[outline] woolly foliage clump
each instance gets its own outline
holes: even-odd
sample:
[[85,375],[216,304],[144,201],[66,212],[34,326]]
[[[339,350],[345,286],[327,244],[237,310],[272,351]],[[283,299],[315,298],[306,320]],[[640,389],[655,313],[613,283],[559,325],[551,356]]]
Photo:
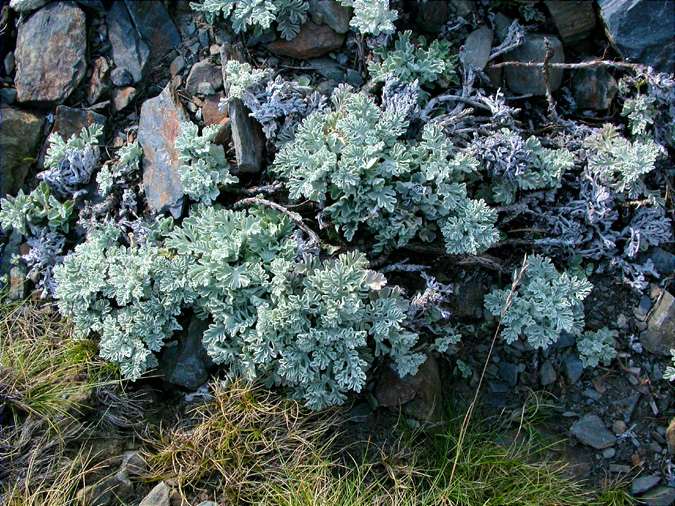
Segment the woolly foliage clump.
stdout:
[[292,200],[307,199],[319,203],[323,210],[319,217],[320,221],[328,221],[350,242],[359,230],[367,230],[375,239],[374,252],[404,246],[416,237],[427,242],[433,241],[442,229],[448,252],[476,254],[497,241],[496,214],[481,201],[474,201],[469,197],[465,179],[477,170],[478,162],[471,156],[458,152],[439,127],[431,123],[424,126],[420,141],[410,141],[404,138],[410,122],[409,116],[416,104],[391,101],[379,106],[368,95],[352,92],[348,86],[340,86],[332,95],[333,110],[319,111],[309,116],[298,128],[295,139],[282,147],[275,160],[273,170],[283,179]]
[[277,29],[284,39],[291,40],[298,34],[301,24],[306,20],[309,3],[305,0],[203,0],[199,2],[191,2],[190,5],[193,10],[204,13],[207,21],[212,25],[219,16],[229,21],[235,33],[245,32],[252,27],[258,33],[270,28],[273,22],[276,22]]
[[545,349],[558,340],[563,331],[577,336],[583,331],[584,325],[583,300],[591,293],[592,285],[588,280],[564,272],[559,273],[549,258],[533,255],[527,259],[527,266],[520,282],[514,291],[506,289],[495,289],[485,297],[485,307],[492,315],[501,316],[502,336],[508,343],[512,343],[523,336],[531,347]]

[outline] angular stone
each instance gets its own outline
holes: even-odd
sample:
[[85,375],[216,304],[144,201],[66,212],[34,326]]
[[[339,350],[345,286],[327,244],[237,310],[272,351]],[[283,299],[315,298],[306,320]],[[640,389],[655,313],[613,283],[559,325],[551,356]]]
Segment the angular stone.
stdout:
[[154,487],[151,491],[139,504],[139,506],[170,506],[170,501],[171,489],[165,482],[161,482]]
[[[142,79],[150,54],[150,49],[133,22],[124,2],[116,1],[112,5],[107,14],[108,33],[112,48],[112,53],[117,75],[126,71],[131,77],[131,82],[123,84],[130,84],[138,82]],[[115,84],[119,85],[120,79],[116,78]]]
[[675,298],[667,291],[663,291],[647,322],[647,329],[640,334],[640,340],[644,347],[652,353],[663,355],[670,355],[670,349],[675,348]]
[[595,449],[600,450],[613,446],[616,442],[616,436],[609,431],[600,417],[594,414],[587,414],[572,425],[571,432],[580,442]]
[[547,386],[554,383],[557,378],[557,374],[552,364],[548,359],[542,365],[540,371],[540,381],[543,386]]
[[350,28],[349,24],[352,16],[352,9],[341,5],[335,0],[310,0],[309,15],[312,21],[317,24],[324,24],[330,27],[336,32],[340,34],[344,34],[348,32]]
[[54,122],[51,133],[59,133],[64,139],[68,139],[73,135],[77,135],[83,127],[88,127],[96,123],[105,126],[107,119],[106,117],[93,111],[73,108],[61,105],[56,108]]
[[675,488],[661,485],[649,491],[640,497],[640,503],[649,506],[672,506],[675,502]]
[[564,44],[573,44],[585,39],[592,34],[597,21],[594,9],[593,2],[586,0],[546,0],[545,4],[549,11]]
[[436,34],[441,32],[448,20],[450,15],[450,4],[452,3],[445,0],[432,0],[424,3],[417,2],[418,11],[415,20],[416,25],[423,31]]
[[631,495],[638,495],[642,494],[655,487],[661,481],[661,477],[658,475],[644,475],[646,476],[641,476],[632,481],[631,486]]
[[599,68],[579,69],[574,74],[573,83],[574,97],[576,104],[579,109],[605,110],[609,109],[618,89],[617,82],[609,72],[606,67],[597,67]]
[[116,112],[122,111],[132,102],[136,95],[137,91],[134,87],[128,86],[129,87],[117,88],[113,91],[113,107]]
[[600,7],[600,14],[605,26],[606,33],[611,43],[623,57],[629,60],[652,66],[658,71],[671,73],[675,71],[675,10],[675,2],[671,0],[597,0]]
[[39,10],[19,26],[15,53],[17,69],[15,79],[18,102],[58,103],[66,99],[84,78],[86,69],[87,38],[84,12],[72,2],[54,2]]
[[674,272],[675,272],[675,255],[663,249],[656,247],[649,254],[649,258],[653,263],[657,271],[662,275],[667,276]]
[[37,156],[39,150],[44,119],[34,114],[9,107],[0,107],[0,198],[8,194],[15,194],[22,186],[32,163]]
[[135,25],[150,49],[150,62],[151,66],[157,65],[169,52],[178,47],[181,43],[181,37],[174,23],[161,0],[145,0],[141,1],[133,0],[124,0]]
[[421,421],[431,422],[439,420],[441,416],[442,390],[439,370],[437,361],[430,355],[425,362],[420,366],[416,374],[406,376],[402,378],[389,367],[384,370],[375,387],[374,394],[380,406],[392,408],[398,408],[402,407],[407,414]]
[[203,346],[202,341],[203,333],[208,327],[208,323],[195,318],[190,322],[186,334],[180,337],[176,346],[168,346],[164,348],[160,357],[160,367],[166,380],[175,385],[194,391],[207,381],[208,375],[209,356]]
[[181,215],[183,200],[183,191],[178,170],[180,164],[174,144],[180,130],[180,122],[185,121],[187,117],[180,103],[175,97],[169,84],[160,95],[144,102],[141,108],[138,133],[138,140],[144,151],[143,162],[143,183],[148,204],[151,210],[160,213],[168,210],[176,219]]
[[237,163],[238,171],[244,173],[258,173],[262,169],[265,138],[259,123],[249,115],[250,112],[240,99],[231,99],[228,103],[228,113],[230,121],[231,130]]
[[9,272],[9,289],[7,295],[10,300],[20,300],[26,297],[26,268],[22,265],[14,265]]
[[483,70],[487,64],[490,54],[494,35],[492,30],[486,26],[482,26],[469,34],[464,44],[463,55],[463,59],[465,66],[480,70]]
[[187,78],[185,86],[186,91],[192,95],[200,94],[201,95],[211,95],[223,88],[223,78],[221,68],[207,60],[203,60],[193,65]]
[[14,104],[16,101],[16,89],[12,88],[0,88],[0,103],[10,105]]
[[99,101],[109,87],[108,78],[110,70],[110,66],[107,59],[103,56],[99,56],[93,60],[93,66],[92,73],[87,88],[87,101],[89,104],[93,104]]
[[580,359],[576,355],[572,354],[568,354],[564,359],[564,370],[570,384],[575,384],[581,377],[583,373],[583,365]]
[[338,49],[343,45],[345,37],[343,34],[338,34],[329,27],[324,25],[317,25],[309,21],[302,25],[298,35],[292,41],[281,40],[277,40],[271,43],[267,46],[270,51],[275,54],[300,59],[307,59],[321,56]]
[[[531,62],[543,62],[546,53],[545,40],[549,40],[553,53],[549,63],[563,63],[565,59],[561,40],[552,35],[527,34],[523,44],[506,54],[504,58],[510,61]],[[528,67],[506,66],[505,71],[505,76],[508,87],[515,93],[522,94],[545,95],[545,88],[542,68],[536,67]],[[563,69],[550,69],[550,83],[551,91],[557,90],[562,83]]]

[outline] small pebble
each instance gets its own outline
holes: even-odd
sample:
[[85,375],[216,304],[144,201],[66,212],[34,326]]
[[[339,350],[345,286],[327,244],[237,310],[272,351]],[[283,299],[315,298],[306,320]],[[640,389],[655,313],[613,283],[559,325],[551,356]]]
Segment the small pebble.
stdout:
[[627,428],[627,424],[622,420],[615,420],[612,425],[612,429],[615,434],[620,435],[626,432]]
[[613,458],[616,454],[616,450],[613,448],[608,448],[604,450],[603,450],[602,454],[603,458],[608,459],[609,459]]

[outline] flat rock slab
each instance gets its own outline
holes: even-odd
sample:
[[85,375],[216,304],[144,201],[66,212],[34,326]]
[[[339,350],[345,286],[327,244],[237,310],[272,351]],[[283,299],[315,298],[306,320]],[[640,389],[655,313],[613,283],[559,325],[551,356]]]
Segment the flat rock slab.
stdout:
[[278,55],[291,57],[298,59],[307,59],[322,56],[341,47],[342,47],[346,35],[337,33],[327,26],[323,25],[316,25],[310,21],[303,24],[298,35],[292,41],[280,40],[274,41],[267,46],[270,51]]
[[23,184],[29,169],[39,150],[44,118],[28,112],[8,107],[1,107],[0,112],[0,198],[8,193],[15,194]]
[[150,49],[139,33],[123,1],[115,1],[106,15],[109,39],[112,47],[112,56],[116,68],[128,72],[134,84],[143,78],[144,71],[150,55]]
[[593,2],[585,0],[546,0],[545,4],[549,11],[560,36],[565,44],[573,44],[579,42],[592,35],[597,21],[594,9]]
[[187,78],[185,87],[186,91],[192,95],[200,94],[201,95],[212,95],[223,88],[223,79],[221,67],[212,63],[207,60],[203,60],[193,65]]
[[17,67],[15,81],[18,102],[59,103],[66,99],[85,77],[87,46],[85,16],[84,12],[72,2],[55,2],[47,5],[35,13],[19,26],[18,31],[15,55]]
[[595,449],[600,450],[613,446],[616,442],[616,436],[608,430],[601,418],[594,414],[588,414],[583,417],[574,423],[571,428],[571,433],[582,443]]
[[597,0],[600,7],[600,14],[605,26],[605,30],[610,41],[622,56],[632,61],[652,66],[658,71],[671,73],[675,71],[675,10],[675,1],[671,0]]
[[59,133],[64,139],[68,139],[73,135],[77,135],[83,128],[88,127],[94,124],[99,124],[105,127],[107,118],[100,114],[93,111],[68,107],[68,106],[61,105],[56,108],[54,123],[52,130],[53,133]]
[[178,47],[181,43],[181,37],[174,23],[162,2],[159,0],[124,0],[133,21],[137,29],[141,34],[150,49],[150,65],[157,65],[169,52]]
[[486,67],[491,52],[493,39],[494,35],[492,30],[486,26],[482,26],[469,34],[464,44],[463,59],[465,65],[472,67],[476,69],[482,70]]
[[180,131],[180,122],[185,121],[187,117],[181,105],[174,97],[171,89],[168,85],[159,96],[145,101],[142,106],[139,120],[138,139],[144,153],[143,160],[143,184],[148,205],[153,212],[162,212],[169,211],[176,219],[181,215],[183,200],[183,191],[178,170],[180,163],[175,146],[175,141]]

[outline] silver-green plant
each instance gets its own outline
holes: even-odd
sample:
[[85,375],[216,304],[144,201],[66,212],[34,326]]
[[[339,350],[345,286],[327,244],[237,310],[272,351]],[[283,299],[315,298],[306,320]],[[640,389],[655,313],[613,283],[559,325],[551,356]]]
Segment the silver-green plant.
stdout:
[[238,178],[230,174],[229,165],[225,157],[224,148],[212,142],[220,130],[220,125],[213,125],[205,127],[200,136],[198,126],[190,121],[180,123],[180,132],[175,141],[175,147],[181,162],[178,170],[184,193],[195,201],[210,204],[217,198],[220,192],[220,187],[233,184],[238,182]]
[[68,200],[63,203],[56,199],[47,183],[41,182],[37,188],[27,195],[20,189],[15,197],[8,196],[0,201],[0,227],[6,231],[13,229],[24,235],[28,235],[32,227],[47,227],[51,230],[68,233],[74,208],[74,200]]
[[332,95],[333,110],[320,111],[309,116],[298,128],[295,139],[281,148],[272,169],[284,181],[292,200],[308,199],[318,203],[321,208],[320,221],[329,223],[350,242],[358,230],[366,230],[373,236],[375,252],[406,245],[415,237],[427,242],[433,241],[442,229],[448,241],[446,245],[449,253],[478,253],[497,241],[497,232],[493,225],[497,215],[484,204],[469,197],[465,179],[478,170],[478,162],[472,157],[455,149],[437,124],[425,124],[420,141],[411,141],[404,138],[409,125],[409,113],[415,102],[402,107],[394,101],[379,107],[372,98],[362,93],[353,93],[348,86],[339,86]]
[[404,328],[408,303],[397,290],[383,288],[384,277],[367,269],[367,261],[362,254],[352,253],[323,261],[302,252],[302,243],[295,239],[292,224],[287,218],[269,210],[238,212],[200,206],[166,239],[165,246],[175,254],[189,259],[186,275],[190,289],[195,295],[194,305],[198,315],[213,321],[204,335],[204,345],[215,363],[226,365],[231,375],[251,379],[262,378],[291,388],[294,394],[315,409],[343,402],[348,391],[361,391],[365,384],[367,371],[374,357],[389,356],[400,375],[414,373],[425,356],[413,351],[418,335]]
[[398,12],[390,8],[390,0],[338,0],[343,6],[352,7],[354,14],[349,24],[361,34],[368,35],[377,36],[381,34],[392,34],[395,30],[394,22],[398,17]]
[[220,16],[228,21],[236,33],[246,32],[250,28],[254,28],[257,33],[269,29],[274,21],[276,23],[277,29],[283,38],[289,40],[295,38],[299,31],[301,24],[305,22],[309,5],[308,0],[201,0],[201,2],[191,2],[190,5],[193,10],[203,12],[207,20],[211,25]]
[[102,166],[96,176],[96,180],[99,194],[103,196],[109,195],[118,185],[122,186],[131,175],[139,174],[140,168],[140,164],[143,152],[138,142],[134,142],[125,145],[118,150],[117,154],[117,158],[114,163],[107,163]]
[[485,307],[492,315],[501,317],[501,336],[510,344],[523,336],[531,347],[545,349],[558,340],[563,331],[576,336],[580,335],[584,328],[584,315],[583,300],[591,293],[592,285],[587,279],[566,273],[559,273],[549,258],[534,255],[527,258],[527,264],[521,279],[515,290],[495,289],[485,297]]
[[54,270],[54,277],[57,285],[55,294],[61,314],[72,318],[77,336],[84,337],[94,334],[100,337],[100,353],[103,358],[119,365],[122,373],[127,378],[136,379],[157,363],[154,353],[162,348],[164,340],[180,327],[176,318],[180,314],[187,295],[180,285],[184,278],[186,258],[172,258],[161,253],[158,247],[150,242],[140,246],[125,246],[120,243],[120,229],[110,224],[91,232],[83,243],[78,245]]
[[456,80],[455,66],[457,59],[450,50],[449,42],[442,40],[435,40],[427,45],[425,37],[419,37],[415,43],[411,42],[412,31],[405,31],[398,36],[393,49],[382,47],[375,49],[374,52],[380,59],[369,62],[368,68],[371,78],[375,81],[384,81],[390,76],[400,81],[408,83],[418,81],[421,86],[433,85],[442,80],[447,84]]
[[584,368],[592,368],[596,367],[601,363],[608,366],[617,355],[616,344],[615,340],[617,336],[616,332],[604,327],[596,331],[592,331],[584,332],[577,340],[576,344],[578,352]]

